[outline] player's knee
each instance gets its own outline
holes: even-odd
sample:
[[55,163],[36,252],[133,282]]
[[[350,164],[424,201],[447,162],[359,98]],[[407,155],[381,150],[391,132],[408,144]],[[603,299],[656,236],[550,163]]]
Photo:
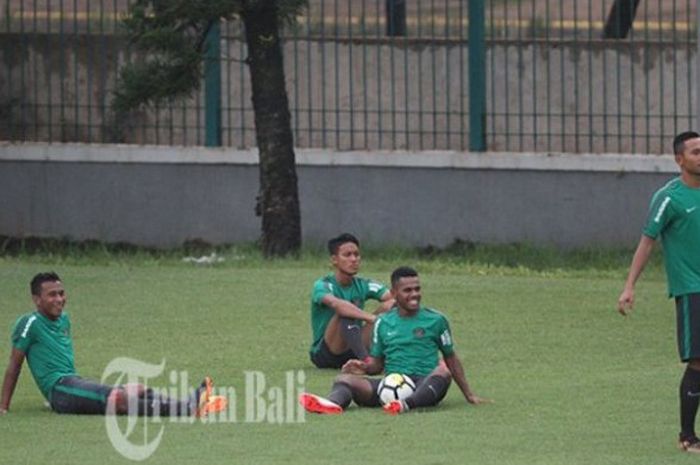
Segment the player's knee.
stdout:
[[335,379],[334,378],[334,383],[338,383],[345,384],[352,386],[354,382],[354,381],[357,377],[358,376],[346,373],[342,373],[338,375],[337,375]]
[[441,362],[432,374],[435,375],[440,376],[447,379],[449,383],[452,377],[451,373],[447,367],[444,363],[445,362]]

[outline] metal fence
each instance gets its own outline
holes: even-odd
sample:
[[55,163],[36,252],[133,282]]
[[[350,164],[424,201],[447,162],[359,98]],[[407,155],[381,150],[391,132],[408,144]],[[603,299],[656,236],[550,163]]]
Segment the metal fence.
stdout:
[[[475,135],[470,130],[476,99],[484,99],[483,135],[487,151],[665,153],[674,133],[693,126],[696,99],[696,2],[673,0],[617,0],[624,7],[638,5],[632,23],[629,8],[612,11],[615,0],[484,0],[484,68],[476,70],[486,83],[483,95],[469,95],[469,57],[479,42],[469,43],[469,3],[465,0],[311,0],[306,13],[284,32],[285,69],[296,146],[349,150],[468,150]],[[119,19],[128,9],[128,0],[5,0],[0,16],[0,139],[15,141],[88,142],[188,145],[204,145],[206,128],[204,94],[199,90],[191,99],[133,114],[126,129],[117,130],[109,105],[118,67],[130,58],[127,42],[120,34]],[[242,148],[254,146],[254,121],[240,23],[222,24],[221,47],[221,132],[223,145]]]

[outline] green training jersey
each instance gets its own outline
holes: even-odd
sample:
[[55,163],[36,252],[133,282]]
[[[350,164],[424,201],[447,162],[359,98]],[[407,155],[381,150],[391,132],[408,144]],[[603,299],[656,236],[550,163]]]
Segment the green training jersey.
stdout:
[[335,314],[334,310],[322,303],[322,299],[329,294],[346,301],[350,302],[360,309],[364,309],[365,302],[370,299],[381,301],[382,296],[389,290],[382,284],[365,278],[353,277],[352,282],[346,287],[341,286],[336,280],[335,276],[331,274],[316,281],[313,286],[311,301],[311,323],[313,340],[310,349],[312,353],[318,350],[329,322]]
[[453,343],[447,318],[439,312],[422,306],[414,316],[400,316],[399,310],[395,308],[379,317],[375,323],[372,344],[370,355],[384,358],[385,372],[424,376],[430,374],[438,365],[438,350],[445,356],[451,356],[454,352]]
[[673,297],[686,294],[700,292],[700,189],[688,188],[679,177],[670,181],[655,193],[652,199],[643,234],[653,239],[660,238],[663,247],[669,295]]
[[12,346],[25,354],[29,366],[35,382],[46,399],[50,401],[50,395],[54,386],[62,377],[76,374],[74,366],[74,355],[71,336],[71,326],[69,316],[64,312],[57,320],[50,320],[39,312],[35,311],[22,316],[16,321],[12,331]]

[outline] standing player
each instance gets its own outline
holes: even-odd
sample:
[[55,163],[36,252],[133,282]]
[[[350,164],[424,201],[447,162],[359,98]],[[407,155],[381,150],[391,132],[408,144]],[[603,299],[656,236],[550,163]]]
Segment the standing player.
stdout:
[[[362,375],[376,375],[384,371],[388,373],[399,373],[409,376],[416,384],[416,391],[404,401],[394,401],[384,406],[384,412],[395,415],[419,407],[436,406],[444,397],[453,378],[470,404],[479,404],[486,401],[473,393],[466,379],[461,361],[454,351],[453,343],[447,319],[437,311],[421,306],[421,288],[417,271],[408,267],[399,267],[391,275],[392,295],[397,303],[395,308],[379,317],[374,327],[371,355],[367,361],[352,359],[343,366],[343,373],[337,376],[327,399],[307,392],[300,395],[300,403],[309,413],[340,414],[354,400],[359,406],[376,407],[381,404],[377,392],[380,379],[370,378]],[[443,354],[444,362],[439,361],[438,351]]]
[[[376,315],[389,309],[393,304],[389,290],[382,284],[356,276],[359,270],[361,260],[358,239],[353,235],[346,233],[328,240],[328,248],[334,272],[316,281],[313,287],[311,301],[311,323],[313,339],[310,350],[310,360],[319,368],[339,368],[351,358],[365,359],[368,354],[367,350],[372,328]],[[369,298],[383,303],[373,314],[363,311],[365,303]]]
[[[0,414],[7,414],[23,363],[26,358],[36,384],[55,412],[73,414],[103,414],[108,413],[156,416],[202,416],[222,410],[226,407],[226,399],[221,396],[211,396],[212,382],[207,377],[190,399],[176,400],[159,395],[139,384],[116,386],[104,385],[78,376],[75,371],[70,319],[64,309],[67,299],[64,287],[57,273],[39,273],[31,280],[30,289],[36,310],[19,318],[12,332],[12,349],[8,366],[5,373],[0,400]],[[129,410],[130,405],[136,406],[137,411]]]
[[695,432],[695,422],[700,396],[700,135],[695,132],[684,132],[674,137],[673,146],[675,159],[681,170],[680,176],[670,181],[653,195],[644,229],[632,261],[624,288],[618,300],[618,311],[626,316],[632,308],[634,301],[634,287],[650,256],[656,240],[660,238],[664,250],[669,296],[675,298],[677,321],[677,340],[680,358],[687,366],[680,383],[680,422],[679,447],[688,452],[700,453],[700,441]]

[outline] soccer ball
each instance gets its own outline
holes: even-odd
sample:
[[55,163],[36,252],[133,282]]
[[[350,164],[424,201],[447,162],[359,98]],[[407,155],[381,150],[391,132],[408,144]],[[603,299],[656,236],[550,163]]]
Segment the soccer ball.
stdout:
[[382,405],[387,404],[395,400],[403,400],[412,394],[415,390],[415,384],[410,377],[397,373],[393,373],[387,375],[380,381],[377,392]]

